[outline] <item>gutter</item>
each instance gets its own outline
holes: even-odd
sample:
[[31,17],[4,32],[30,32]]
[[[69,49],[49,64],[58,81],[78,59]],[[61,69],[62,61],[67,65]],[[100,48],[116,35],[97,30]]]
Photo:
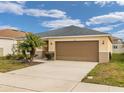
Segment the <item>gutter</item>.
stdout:
[[78,37],[93,37],[106,36],[111,37],[111,35],[109,34],[106,34],[102,35],[84,35],[72,36],[56,36],[44,37],[40,37],[44,39],[57,38],[65,38]]
[[6,37],[0,37],[0,39],[7,39],[14,40],[16,38]]

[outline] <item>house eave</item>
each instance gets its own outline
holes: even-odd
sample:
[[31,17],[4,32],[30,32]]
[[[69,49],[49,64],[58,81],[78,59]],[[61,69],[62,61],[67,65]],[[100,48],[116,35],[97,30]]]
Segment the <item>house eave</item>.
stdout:
[[44,39],[48,39],[61,38],[67,38],[80,37],[95,37],[106,36],[111,37],[111,35],[107,34],[103,34],[105,35],[85,35],[73,36],[55,36],[45,37],[41,37]]
[[14,40],[16,38],[6,37],[0,37],[0,39],[7,39]]

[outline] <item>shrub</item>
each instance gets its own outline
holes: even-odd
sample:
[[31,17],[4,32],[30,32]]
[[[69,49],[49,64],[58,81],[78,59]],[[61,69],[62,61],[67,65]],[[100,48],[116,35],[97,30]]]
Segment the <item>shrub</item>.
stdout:
[[24,56],[21,54],[12,55],[14,54],[9,54],[6,56],[6,60],[7,59],[17,60],[24,59]]
[[20,54],[16,54],[18,55],[15,55],[15,59],[19,60],[24,59],[24,55]]
[[0,60],[5,60],[6,59],[5,55],[4,57],[0,57]]
[[53,60],[54,58],[54,52],[47,52],[46,51],[45,56],[47,59],[48,60]]
[[8,54],[6,57],[6,59],[13,59],[13,55],[12,54]]

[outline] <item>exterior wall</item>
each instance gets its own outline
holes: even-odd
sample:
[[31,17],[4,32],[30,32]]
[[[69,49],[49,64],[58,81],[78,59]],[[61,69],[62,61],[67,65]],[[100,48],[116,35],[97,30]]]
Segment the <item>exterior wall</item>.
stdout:
[[111,55],[112,57],[112,44],[110,40],[111,39],[105,38],[104,37],[104,41],[106,41],[105,46],[106,46],[106,50],[102,51],[102,49],[99,53],[99,62],[103,63],[108,62],[109,62],[110,58]]
[[112,48],[113,50],[112,45],[112,41],[111,43],[110,39],[108,39],[108,50],[112,55],[113,51]]
[[[124,53],[124,44],[113,44],[113,53]],[[114,46],[117,46],[117,48],[114,48]]]
[[[113,53],[112,52],[112,46],[111,42],[107,36],[98,36],[100,37],[97,36],[95,37],[75,37],[71,38],[73,37],[59,38],[50,38],[48,39],[49,43],[48,42],[49,47],[48,45],[48,51],[54,52],[55,54],[56,55],[55,42],[58,41],[99,41],[99,62],[101,63],[105,62],[109,62],[109,52]],[[56,56],[55,57],[56,60]]]
[[35,59],[42,59],[43,57],[43,48],[41,47],[42,48],[38,48],[36,49],[36,53],[37,57],[36,55]]
[[10,54],[14,53],[12,51],[13,45],[17,42],[11,39],[4,39],[0,38],[0,48],[3,48],[3,56],[5,56],[9,54]]

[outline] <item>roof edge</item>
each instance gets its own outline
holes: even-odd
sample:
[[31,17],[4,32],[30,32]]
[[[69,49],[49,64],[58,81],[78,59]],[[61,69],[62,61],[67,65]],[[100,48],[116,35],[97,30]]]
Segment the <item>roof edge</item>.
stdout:
[[106,34],[102,35],[84,35],[72,36],[56,36],[44,37],[40,37],[45,39],[54,38],[60,38],[73,37],[93,37],[98,36],[96,37],[101,36],[110,36],[111,38],[111,35],[109,34]]

